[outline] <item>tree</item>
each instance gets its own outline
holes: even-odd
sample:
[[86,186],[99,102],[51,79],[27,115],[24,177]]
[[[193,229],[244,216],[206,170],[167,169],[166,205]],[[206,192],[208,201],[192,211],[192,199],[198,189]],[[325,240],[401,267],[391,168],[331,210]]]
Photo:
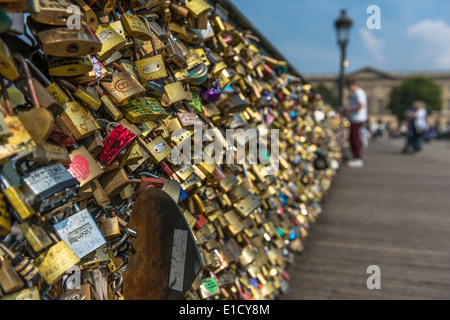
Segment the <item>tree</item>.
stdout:
[[337,107],[338,101],[337,97],[332,90],[322,83],[319,83],[314,89],[315,89],[315,91],[321,95],[325,103],[326,103],[332,106],[333,107]]
[[424,77],[413,77],[406,80],[401,84],[392,88],[390,95],[390,102],[388,107],[394,115],[396,115],[399,121],[403,120],[405,112],[411,105],[414,100],[421,100],[425,102],[429,113],[433,111],[440,111],[442,107],[442,101],[441,88],[434,83],[432,79]]

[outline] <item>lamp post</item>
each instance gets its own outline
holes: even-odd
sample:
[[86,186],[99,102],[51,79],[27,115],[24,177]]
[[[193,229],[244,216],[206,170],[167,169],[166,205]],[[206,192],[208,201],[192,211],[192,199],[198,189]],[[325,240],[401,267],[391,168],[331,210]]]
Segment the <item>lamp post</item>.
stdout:
[[338,82],[338,90],[339,88],[338,97],[338,107],[342,106],[343,95],[344,83],[344,72],[346,60],[346,48],[348,44],[349,40],[350,33],[350,29],[353,23],[353,21],[346,15],[346,11],[347,10],[343,9],[339,18],[335,20],[334,24],[336,29],[337,41],[341,51],[341,55],[340,72]]

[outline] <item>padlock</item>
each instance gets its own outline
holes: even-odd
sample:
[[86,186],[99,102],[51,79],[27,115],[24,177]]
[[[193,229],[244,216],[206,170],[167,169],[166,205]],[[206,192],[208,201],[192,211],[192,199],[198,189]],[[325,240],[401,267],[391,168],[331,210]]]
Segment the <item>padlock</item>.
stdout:
[[113,198],[115,196],[129,183],[129,179],[125,169],[119,168],[107,172],[100,177],[99,181],[101,185],[104,189],[106,193],[109,198]]
[[0,272],[0,285],[3,291],[7,294],[18,291],[23,288],[25,284],[22,279],[12,265],[10,259],[6,259],[0,255],[0,265],[1,263]]
[[62,0],[57,2],[49,0],[39,0],[39,12],[35,12],[31,13],[31,17],[36,21],[40,23],[58,26],[67,26],[69,18],[77,21],[84,22],[86,18],[83,12],[79,10],[72,13],[66,9],[70,6],[72,6],[75,4],[71,1],[67,0]]
[[131,14],[126,13],[119,0],[117,3],[119,9],[119,13],[121,14],[120,18],[122,22],[124,27],[127,31],[130,36],[136,39],[143,40],[150,40],[151,36],[150,31],[145,24],[146,20],[145,18],[137,15],[134,11],[130,5],[129,7]]
[[109,96],[105,94],[103,90],[97,85],[96,84],[95,88],[102,102],[103,107],[109,115],[114,121],[117,121],[123,118],[123,114],[122,113],[113,102]]
[[28,63],[25,60],[21,55],[15,54],[14,56],[20,63],[23,69],[23,76],[26,83],[27,92],[32,102],[33,108],[27,111],[20,113],[18,117],[32,137],[35,142],[41,142],[47,140],[51,135],[54,124],[54,118],[53,113],[49,110],[61,107],[50,97],[50,100],[53,100],[49,105],[41,106],[37,94],[31,75]]
[[139,98],[144,95],[146,91],[142,85],[128,72],[124,70],[121,66],[114,62],[114,65],[118,72],[113,74],[112,82],[101,81],[101,86],[113,100],[117,106],[121,106]]
[[0,76],[0,83],[4,99],[4,103],[0,101],[0,105],[3,113],[4,113],[6,126],[9,133],[6,143],[0,144],[0,164],[4,163],[10,160],[16,160],[22,157],[24,157],[30,154],[35,150],[36,144],[27,130],[18,117],[14,115],[7,91],[4,85],[4,80]]
[[20,174],[20,179],[23,185],[22,189],[25,197],[34,209],[42,213],[62,205],[68,202],[72,196],[75,196],[80,184],[78,180],[74,178],[62,164],[58,163],[53,165],[43,167],[31,172],[24,172],[20,166],[16,168]]
[[[145,82],[153,80],[166,78],[168,75],[166,69],[165,63],[162,57],[162,55],[158,55],[156,46],[150,26],[148,26],[150,34],[150,41],[152,46],[153,52],[153,56],[152,56],[135,61],[136,67],[140,77],[141,81],[145,83]],[[148,23],[147,21],[148,20],[144,19]]]
[[19,225],[19,228],[27,240],[30,245],[37,254],[50,246],[53,242],[41,226],[29,221],[25,221]]
[[127,151],[131,147],[138,137],[132,132],[122,125],[119,125],[113,129],[109,135],[103,140],[104,148],[102,152],[98,158],[104,161],[107,165],[111,165],[114,162]]
[[[90,57],[86,55],[87,56],[67,57],[47,56],[48,70],[48,74],[51,76],[65,77],[80,76],[85,74],[93,70],[93,65],[92,61]],[[46,81],[42,78],[41,76],[41,80]]]
[[74,96],[85,105],[95,110],[99,109],[102,103],[100,99],[93,94],[89,92],[84,88],[80,86],[77,87],[65,80],[61,79],[59,79],[60,82],[73,93]]
[[133,38],[129,35],[127,31],[124,27],[122,22],[119,18],[114,8],[111,12],[114,19],[114,21],[110,23],[109,22],[109,26],[115,30],[119,35],[125,39],[125,43],[121,50],[132,47],[134,45]]
[[27,282],[31,282],[35,286],[41,277],[41,275],[38,269],[34,264],[32,259],[29,258],[20,253],[15,253],[3,244],[0,244],[0,248],[10,257],[11,264],[17,272],[20,277]]
[[106,241],[88,210],[84,209],[69,217],[68,218],[53,225],[53,227],[58,235],[69,247],[75,254],[80,259],[106,243]]
[[[84,14],[86,23],[89,24],[89,25],[94,32],[98,29],[98,20],[96,14],[86,2],[82,0],[75,0],[75,2],[78,6],[83,14]],[[76,17],[72,16],[71,15],[71,19],[75,18],[76,20]]]
[[126,119],[133,123],[143,123],[147,121],[153,121],[166,119],[169,115],[161,105],[157,99],[145,96],[140,98],[120,107]]
[[91,181],[92,194],[94,198],[98,205],[102,207],[109,206],[111,203],[111,201],[103,188],[100,184],[98,180],[99,179],[95,179]]
[[99,60],[102,61],[107,59],[114,53],[122,49],[126,42],[125,38],[115,31],[115,29],[108,24],[100,24],[96,33],[96,34],[102,45],[102,48],[96,54]]
[[58,162],[65,166],[69,165],[71,161],[69,155],[68,151],[66,146],[62,144],[50,141],[46,141],[37,144],[35,150],[30,158],[34,162],[46,163],[48,164]]
[[95,130],[98,130],[102,128],[89,112],[82,107],[79,103],[74,101],[71,101],[63,105],[63,112],[61,115],[61,120],[70,131],[74,138],[78,140],[86,137],[94,133]]
[[185,5],[189,11],[190,15],[188,20],[190,28],[199,29],[206,29],[208,20],[208,13],[213,9],[206,1],[202,0],[194,0]]
[[62,240],[57,243],[44,252],[35,260],[35,264],[39,270],[42,276],[47,283],[47,284],[51,285],[58,281],[72,266],[80,262],[80,260],[65,242]]
[[[61,106],[70,101],[69,98],[55,82],[50,82],[45,76],[30,60],[25,58],[25,62],[28,64],[31,69],[38,77],[43,83],[45,87],[46,92],[51,95],[56,102]],[[59,114],[59,108],[54,108],[50,106],[46,108],[49,109],[55,114]],[[44,93],[41,89],[37,93],[38,98],[42,100],[42,96]],[[33,81],[35,89],[38,90],[39,88],[39,83]],[[52,100],[46,99],[50,101]]]
[[0,236],[5,236],[9,234],[11,229],[12,223],[10,214],[9,214],[7,205],[3,194],[0,194]]
[[13,58],[9,49],[5,42],[1,39],[0,40],[0,74],[5,78],[11,81],[13,81],[17,79],[20,75],[15,65]]
[[71,151],[69,155],[72,162],[69,164],[67,169],[70,174],[80,182],[80,188],[89,183],[94,179],[98,178],[99,176],[103,174],[103,170],[101,168],[87,149],[83,146],[79,146],[78,148]]
[[102,50],[102,43],[96,35],[88,25],[84,24],[81,25],[81,30],[74,29],[70,29],[66,27],[53,27],[39,23],[28,17],[27,20],[27,25],[44,53],[55,56],[70,57],[94,54]]

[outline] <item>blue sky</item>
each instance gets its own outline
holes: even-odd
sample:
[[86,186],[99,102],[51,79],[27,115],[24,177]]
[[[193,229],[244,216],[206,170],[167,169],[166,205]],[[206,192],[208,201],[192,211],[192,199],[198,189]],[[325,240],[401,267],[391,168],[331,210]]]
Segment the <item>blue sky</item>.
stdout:
[[[438,0],[396,0],[372,1],[338,0],[230,0],[252,23],[270,41],[301,74],[318,73],[337,73],[339,66],[339,54],[333,22],[339,16],[341,9],[347,9],[347,14],[353,21],[347,55],[349,66],[346,72],[351,72],[362,67],[369,66],[384,71],[435,71],[450,70],[450,1]],[[366,12],[369,5],[378,5],[381,13],[381,29],[368,30],[366,23],[370,15]]]

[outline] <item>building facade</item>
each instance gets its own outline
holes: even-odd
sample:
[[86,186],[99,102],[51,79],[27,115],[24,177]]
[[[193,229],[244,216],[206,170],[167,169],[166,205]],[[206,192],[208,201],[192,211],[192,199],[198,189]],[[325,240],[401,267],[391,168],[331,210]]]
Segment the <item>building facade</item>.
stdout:
[[[369,121],[381,121],[384,123],[390,121],[393,126],[398,126],[396,117],[390,113],[388,107],[390,95],[392,87],[400,84],[408,78],[412,77],[421,76],[431,78],[442,90],[442,100],[443,104],[441,112],[435,112],[430,115],[428,120],[431,125],[437,124],[440,128],[450,121],[450,72],[384,72],[368,67],[366,67],[345,75],[356,79],[360,87],[365,90],[368,100],[368,105]],[[304,74],[304,78],[314,86],[322,83],[337,94],[337,74]],[[348,90],[344,90],[344,103],[348,102]]]

